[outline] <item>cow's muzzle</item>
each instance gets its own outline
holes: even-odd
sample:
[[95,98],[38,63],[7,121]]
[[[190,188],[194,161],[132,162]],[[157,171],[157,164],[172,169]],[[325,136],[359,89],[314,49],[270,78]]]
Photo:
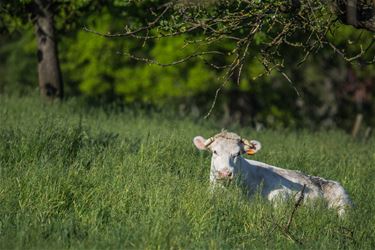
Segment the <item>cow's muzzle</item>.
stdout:
[[217,179],[220,180],[232,180],[233,178],[233,172],[224,170],[225,171],[218,171],[217,174]]

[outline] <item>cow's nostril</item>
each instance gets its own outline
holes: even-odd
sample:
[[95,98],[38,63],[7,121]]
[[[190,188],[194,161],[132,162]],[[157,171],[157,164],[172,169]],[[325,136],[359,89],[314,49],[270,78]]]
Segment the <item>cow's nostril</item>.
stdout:
[[229,172],[228,175],[228,177],[232,177],[233,173],[231,172]]

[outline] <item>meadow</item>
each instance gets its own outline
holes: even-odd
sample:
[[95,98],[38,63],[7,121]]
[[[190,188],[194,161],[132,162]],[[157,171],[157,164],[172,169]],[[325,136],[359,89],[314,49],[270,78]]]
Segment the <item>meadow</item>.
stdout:
[[312,206],[303,205],[296,210],[287,234],[284,229],[294,206],[293,202],[276,208],[257,195],[249,202],[240,186],[232,185],[212,195],[208,189],[210,157],[209,152],[200,152],[191,144],[195,135],[211,136],[220,131],[222,126],[211,121],[159,112],[152,112],[130,109],[89,107],[78,100],[69,100],[61,104],[47,105],[32,97],[23,98],[0,96],[0,249],[276,249],[344,249],[375,249],[375,136],[366,141],[354,140],[343,131],[335,130],[317,132],[267,129],[256,132],[250,127],[234,124],[227,129],[249,139],[257,139],[263,144],[262,150],[250,158],[285,168],[293,169],[339,181],[348,191],[355,205],[343,219],[339,219],[334,211],[326,208],[322,201]]

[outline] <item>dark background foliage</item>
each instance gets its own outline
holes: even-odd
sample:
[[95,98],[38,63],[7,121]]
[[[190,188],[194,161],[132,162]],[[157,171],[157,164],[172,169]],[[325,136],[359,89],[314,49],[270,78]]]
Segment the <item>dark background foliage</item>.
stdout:
[[[146,41],[129,37],[107,38],[84,31],[83,26],[96,31],[109,34],[121,31],[126,27],[141,27],[150,20],[150,9],[163,5],[162,1],[77,1],[73,3],[57,2],[59,8],[56,12],[56,26],[60,61],[65,88],[65,97],[83,96],[91,103],[106,103],[115,102],[129,107],[133,105],[159,109],[170,109],[183,115],[187,114],[203,118],[210,108],[217,90],[223,83],[223,72],[211,67],[206,61],[214,62],[220,65],[230,63],[230,56],[224,58],[210,55],[203,60],[194,58],[182,64],[166,67],[135,60],[128,56],[128,51],[140,58],[148,58],[161,63],[169,63],[193,54],[196,50],[215,49],[222,51],[231,50],[234,45],[230,40],[217,41],[213,44],[187,44],[186,41],[198,40],[203,36],[200,32]],[[311,54],[303,64],[296,64],[304,55],[305,51],[300,51],[292,46],[280,45],[278,57],[283,58],[283,72],[291,79],[291,83],[279,72],[275,70],[265,74],[264,66],[259,58],[265,45],[270,41],[270,34],[260,31],[254,35],[254,43],[250,46],[239,83],[234,79],[230,79],[219,94],[212,116],[225,126],[231,123],[240,123],[260,128],[265,127],[342,128],[350,130],[357,115],[363,113],[366,126],[375,126],[375,117],[374,95],[375,75],[374,65],[360,61],[350,62],[329,46],[322,48]],[[36,44],[33,25],[28,21],[33,17],[25,14],[24,5],[19,4],[13,15],[2,11],[0,43],[0,94],[26,95],[37,91],[37,77]],[[354,56],[374,41],[373,33],[346,25],[336,25],[327,35],[328,39],[349,55]],[[161,23],[159,27],[150,31],[152,36],[176,27],[170,23]],[[303,41],[306,34],[297,31],[290,36]],[[178,25],[182,29],[180,16],[176,16],[174,25]],[[276,25],[272,31],[275,35],[283,28]],[[373,47],[368,46],[370,54],[375,51]],[[29,1],[21,1],[26,5]]]

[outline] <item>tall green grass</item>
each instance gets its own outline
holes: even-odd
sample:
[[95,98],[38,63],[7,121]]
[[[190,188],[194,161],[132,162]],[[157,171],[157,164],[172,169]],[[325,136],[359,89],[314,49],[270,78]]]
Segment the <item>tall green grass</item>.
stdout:
[[302,245],[290,239],[283,229],[293,208],[293,203],[275,208],[257,195],[249,202],[240,187],[233,185],[212,195],[208,190],[210,155],[206,152],[198,152],[192,144],[192,138],[197,135],[211,136],[220,130],[219,124],[164,114],[141,112],[126,109],[122,111],[86,107],[78,101],[70,101],[62,104],[46,105],[33,98],[18,99],[0,96],[0,249],[64,249],[68,248],[111,249],[256,249],[273,248],[375,249],[375,141],[373,137],[367,142],[356,142],[341,131],[308,132],[304,131],[262,131],[257,133],[250,128],[234,125],[231,129],[245,137],[262,141],[263,149],[252,158],[285,168],[295,169],[341,182],[353,199],[355,206],[344,219],[338,219],[334,211],[326,209],[323,204],[299,207],[291,224],[289,234],[296,238]]

